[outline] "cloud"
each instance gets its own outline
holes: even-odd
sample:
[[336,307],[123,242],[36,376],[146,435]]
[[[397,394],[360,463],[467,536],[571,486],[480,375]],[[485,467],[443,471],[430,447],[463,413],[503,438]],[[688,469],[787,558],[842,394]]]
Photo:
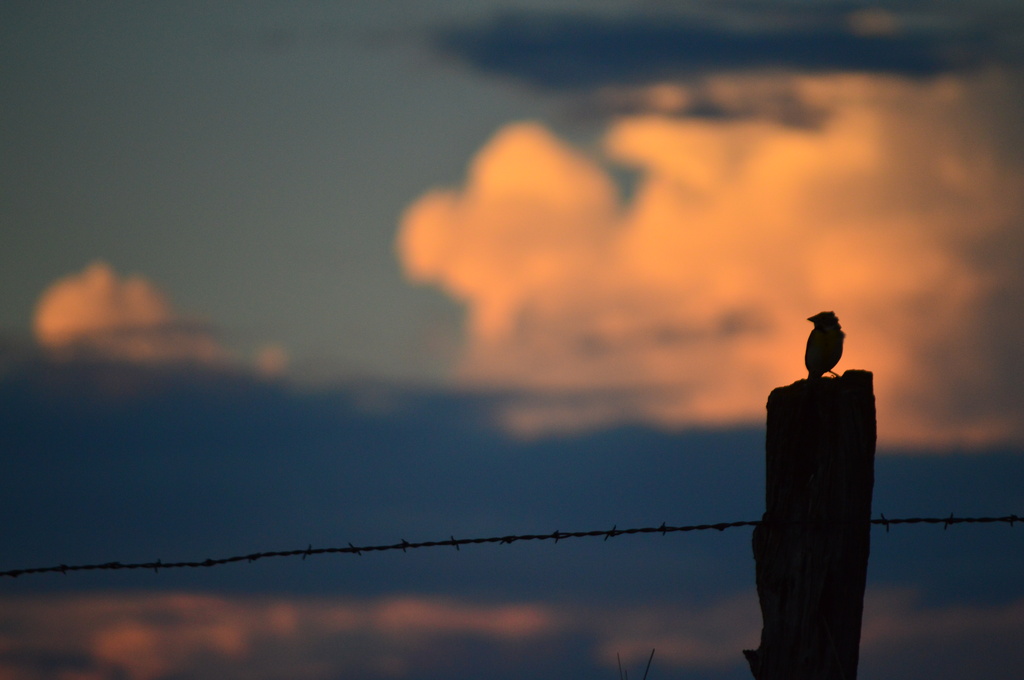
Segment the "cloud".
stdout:
[[62,355],[90,356],[136,362],[187,362],[214,363],[225,359],[225,352],[205,326],[176,312],[164,294],[146,279],[138,275],[121,278],[105,263],[98,260],[79,273],[67,276],[53,283],[41,296],[36,308],[33,326],[37,340],[46,349]]
[[279,345],[268,345],[261,348],[256,352],[254,360],[255,366],[258,372],[263,375],[269,377],[279,377],[285,374],[289,365],[289,356],[287,351]]
[[489,74],[512,78],[540,88],[578,91],[616,85],[638,85],[731,71],[784,69],[808,72],[848,72],[932,76],[997,57],[991,35],[977,20],[966,22],[964,15],[904,16],[880,9],[853,9],[830,5],[818,6],[729,4],[724,11],[691,9],[689,15],[677,11],[606,14],[504,13],[485,23],[449,28],[437,32],[433,39],[434,48]]
[[624,666],[646,663],[652,649],[656,649],[656,659],[660,665],[693,670],[726,669],[744,664],[740,650],[757,647],[760,633],[760,615],[755,594],[751,591],[702,606],[642,607],[626,608],[622,610],[592,612],[592,618],[599,632],[598,654],[606,666],[613,667],[621,660]]
[[1024,634],[1024,600],[985,605],[975,604],[955,604],[943,606],[925,606],[915,591],[907,589],[883,589],[867,593],[861,639],[861,671],[866,677],[899,678],[915,674],[925,677],[980,677],[1009,680],[1018,676],[1024,660],[1024,651],[1017,643]]
[[[645,663],[653,647],[655,668],[718,673],[746,667],[740,649],[756,647],[761,623],[752,591],[701,605],[578,606],[519,602],[480,604],[459,599],[405,595],[363,599],[201,594],[184,592],[41,595],[4,598],[0,619],[0,676],[14,680],[42,677],[149,680],[168,677],[322,678],[355,675],[361,677],[480,677],[516,677],[542,669],[615,673],[618,657],[628,669]],[[937,678],[962,677],[967,668],[985,668],[988,678],[1012,678],[1019,668],[1019,638],[1024,629],[1024,603],[923,607],[911,591],[885,590],[868,593],[862,637],[862,668],[873,677]],[[566,649],[576,650],[579,656],[566,658]]]
[[476,642],[516,646],[551,633],[557,624],[549,608],[528,604],[481,605],[428,597],[389,597],[372,600],[346,600],[225,596],[183,593],[143,594],[85,594],[16,599],[5,602],[0,639],[0,676],[14,680],[37,677],[45,669],[51,677],[156,679],[169,677],[324,678],[343,674],[364,677],[400,677],[431,668],[439,672],[458,664],[459,647]]
[[[880,435],[886,443],[953,445],[1022,437],[1024,427],[1017,415],[1024,359],[998,342],[1013,316],[992,314],[998,302],[1022,299],[1010,249],[995,253],[994,243],[1019,243],[1017,224],[1024,215],[1024,168],[1008,122],[985,110],[1003,110],[1017,83],[995,72],[982,78],[949,77],[927,82],[873,76],[771,77],[770,87],[783,88],[804,107],[825,112],[819,125],[794,127],[768,118],[681,119],[662,116],[627,116],[610,125],[603,140],[605,158],[583,154],[535,123],[508,125],[478,153],[462,190],[434,190],[413,203],[403,217],[397,246],[409,278],[435,285],[466,304],[468,320],[459,377],[465,384],[528,390],[544,399],[505,414],[522,431],[639,419],[679,426],[761,421],[768,391],[800,377],[808,315],[835,309],[849,335],[841,367],[875,371]],[[632,167],[639,181],[628,201],[618,196],[608,167]],[[746,76],[711,83],[722,102],[757,78]],[[1004,371],[1018,379],[997,382]]]
[[443,279],[448,290],[457,298],[472,302],[471,331],[486,341],[507,337],[516,311],[527,301],[550,290],[571,287],[583,273],[592,271],[600,262],[602,246],[610,239],[616,211],[615,189],[610,179],[584,156],[569,149],[542,126],[528,123],[506,127],[473,160],[467,192],[435,191],[420,199],[404,218],[407,226],[399,236],[399,248],[408,276],[419,283]]

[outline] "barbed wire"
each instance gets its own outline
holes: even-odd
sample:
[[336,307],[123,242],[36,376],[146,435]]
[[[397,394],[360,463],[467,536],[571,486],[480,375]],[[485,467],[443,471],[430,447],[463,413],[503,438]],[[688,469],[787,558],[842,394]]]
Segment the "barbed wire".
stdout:
[[[239,562],[250,562],[270,558],[301,556],[303,560],[308,556],[330,554],[353,554],[360,556],[364,553],[427,548],[448,546],[459,550],[462,545],[487,544],[509,544],[519,541],[552,540],[556,543],[562,540],[575,538],[602,537],[606,540],[622,535],[643,534],[663,534],[712,530],[723,531],[727,529],[765,525],[836,524],[841,522],[783,522],[759,520],[750,520],[721,523],[669,526],[664,523],[657,527],[618,529],[616,524],[610,529],[564,532],[557,530],[548,534],[518,534],[477,538],[456,539],[453,535],[444,540],[409,542],[404,539],[399,543],[362,546],[356,546],[351,543],[342,547],[313,548],[311,544],[306,548],[281,551],[267,551],[215,559],[208,558],[201,561],[151,562],[131,563],[113,562],[71,565],[62,564],[48,567],[37,567],[0,571],[0,577],[16,578],[23,575],[47,573],[62,573],[99,570],[151,570],[158,572],[163,569],[210,567]],[[880,518],[869,520],[870,525],[883,525],[888,533],[891,526],[906,524],[942,524],[944,529],[957,524],[976,524],[1005,523],[1012,526],[1017,522],[1024,522],[1024,518],[1014,514],[1000,517],[938,517],[887,518],[881,513]]]

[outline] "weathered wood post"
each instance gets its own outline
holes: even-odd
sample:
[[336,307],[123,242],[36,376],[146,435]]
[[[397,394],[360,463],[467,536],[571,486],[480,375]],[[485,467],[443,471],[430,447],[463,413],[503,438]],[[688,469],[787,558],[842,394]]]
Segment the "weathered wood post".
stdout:
[[806,380],[772,390],[767,406],[766,469],[766,512],[753,533],[753,550],[756,563],[756,582],[764,624],[758,650],[744,650],[755,680],[855,680],[857,669],[864,593],[869,552],[876,427],[872,373],[852,369],[839,378]]

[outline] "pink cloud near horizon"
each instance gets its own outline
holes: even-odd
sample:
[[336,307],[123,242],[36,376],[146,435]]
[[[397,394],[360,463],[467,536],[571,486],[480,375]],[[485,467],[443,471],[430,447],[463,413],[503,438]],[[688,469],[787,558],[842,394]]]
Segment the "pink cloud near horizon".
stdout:
[[456,664],[453,649],[467,640],[488,640],[514,649],[554,630],[557,624],[548,608],[527,604],[481,605],[434,597],[394,596],[371,600],[214,595],[185,593],[96,593],[6,598],[0,611],[0,676],[6,680],[28,680],[48,671],[48,677],[87,679],[120,678],[151,680],[168,677],[325,678],[344,673],[376,677],[402,677],[417,667],[445,667],[443,649]]
[[[604,667],[613,678],[619,657],[628,669],[644,663],[654,647],[657,668],[701,672],[745,668],[741,650],[757,646],[761,622],[752,590],[700,605],[682,604],[587,606],[533,602],[479,602],[442,596],[395,595],[376,598],[348,598],[129,592],[8,596],[0,599],[0,676],[6,680],[33,680],[44,677],[65,680],[155,680],[168,677],[323,678],[345,675],[380,678],[451,673],[464,668],[465,658],[479,659],[480,648],[495,667],[537,666],[566,647],[579,650],[579,640],[585,640],[590,654],[567,665]],[[988,666],[996,677],[1011,677],[1020,659],[1019,638],[1024,632],[1024,602],[924,606],[913,590],[884,589],[868,590],[862,637],[861,666],[879,671],[940,657],[946,669]],[[982,642],[990,647],[984,660],[970,650]],[[566,658],[549,661],[564,667]]]

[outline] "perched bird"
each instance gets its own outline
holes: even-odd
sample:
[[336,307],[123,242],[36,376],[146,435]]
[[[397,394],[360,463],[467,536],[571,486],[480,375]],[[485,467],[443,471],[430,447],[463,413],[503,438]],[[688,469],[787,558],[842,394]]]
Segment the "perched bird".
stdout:
[[820,378],[824,373],[831,372],[842,356],[844,335],[836,315],[831,311],[819,313],[807,319],[815,325],[808,338],[805,356],[805,365],[808,370],[808,379]]

